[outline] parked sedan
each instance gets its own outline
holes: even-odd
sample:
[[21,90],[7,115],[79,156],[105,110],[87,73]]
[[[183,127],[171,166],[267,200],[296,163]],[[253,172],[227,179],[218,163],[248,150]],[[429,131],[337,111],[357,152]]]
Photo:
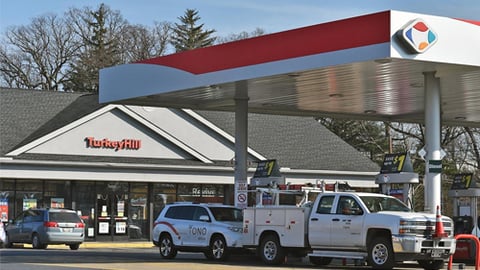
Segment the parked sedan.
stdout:
[[49,245],[66,244],[73,250],[77,250],[82,242],[84,241],[85,229],[84,223],[75,211],[67,209],[55,209],[29,209],[24,211],[12,221],[9,222],[5,229],[6,235],[4,243],[4,247],[10,247],[15,243],[24,243],[31,244],[34,249],[45,249]]

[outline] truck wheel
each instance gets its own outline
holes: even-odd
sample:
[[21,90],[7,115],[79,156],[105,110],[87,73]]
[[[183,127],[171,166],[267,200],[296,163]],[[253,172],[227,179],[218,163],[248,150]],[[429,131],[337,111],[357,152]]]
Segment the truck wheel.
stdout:
[[161,257],[166,259],[170,259],[174,258],[177,254],[177,251],[174,246],[170,235],[165,233],[160,236],[159,241],[159,249]]
[[285,253],[284,249],[280,246],[280,243],[278,237],[274,235],[271,234],[264,237],[261,242],[260,249],[260,256],[264,263],[270,265],[277,265],[283,263],[285,259]]
[[368,262],[372,267],[374,269],[392,269],[394,266],[394,256],[393,249],[391,243],[387,238],[383,237],[378,237],[373,239],[369,244],[368,249]]
[[332,259],[331,257],[320,257],[310,256],[309,259],[312,264],[319,266],[323,266],[327,265],[331,263]]
[[429,270],[435,270],[442,269],[444,265],[444,261],[442,260],[418,260],[419,265],[424,269]]
[[224,238],[225,237],[223,237],[219,235],[215,235],[211,240],[209,249],[205,254],[207,258],[220,261],[227,259],[228,255],[226,242]]

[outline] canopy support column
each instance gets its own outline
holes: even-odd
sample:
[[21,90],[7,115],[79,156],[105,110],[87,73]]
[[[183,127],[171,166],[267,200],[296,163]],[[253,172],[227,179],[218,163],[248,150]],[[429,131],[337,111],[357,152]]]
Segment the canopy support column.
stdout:
[[424,181],[425,195],[425,206],[424,210],[427,212],[436,213],[436,207],[441,205],[441,161],[442,157],[441,144],[441,112],[440,87],[439,78],[435,78],[435,72],[424,72],[425,92],[425,148],[426,152],[425,161],[425,177]]
[[241,81],[236,83],[235,96],[235,165],[234,184],[235,188],[234,197],[235,207],[245,208],[247,205],[247,188],[248,184],[247,179],[247,158],[248,136],[248,86],[246,81]]

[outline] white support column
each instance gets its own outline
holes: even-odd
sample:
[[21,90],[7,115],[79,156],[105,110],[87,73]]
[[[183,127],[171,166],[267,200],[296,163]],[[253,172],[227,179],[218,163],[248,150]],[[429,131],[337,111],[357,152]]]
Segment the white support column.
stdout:
[[441,113],[440,86],[439,79],[435,77],[435,72],[424,72],[425,92],[425,148],[426,152],[425,161],[425,177],[424,181],[425,189],[425,211],[435,213],[437,205],[441,205],[441,171],[437,170],[438,165],[437,163],[442,160],[441,147]]
[[247,189],[248,185],[247,178],[247,158],[248,136],[248,86],[246,81],[241,81],[236,83],[235,96],[235,170],[234,181],[235,187],[234,198],[235,206],[242,208],[246,208],[247,204]]

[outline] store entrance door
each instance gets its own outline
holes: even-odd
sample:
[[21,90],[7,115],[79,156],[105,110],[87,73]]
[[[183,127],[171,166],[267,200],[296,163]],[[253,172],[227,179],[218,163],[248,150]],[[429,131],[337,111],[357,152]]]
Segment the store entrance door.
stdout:
[[97,211],[96,218],[96,241],[128,241],[127,226],[128,215],[127,211],[128,207],[128,194],[123,192],[109,192],[105,193],[97,193],[96,207]]

